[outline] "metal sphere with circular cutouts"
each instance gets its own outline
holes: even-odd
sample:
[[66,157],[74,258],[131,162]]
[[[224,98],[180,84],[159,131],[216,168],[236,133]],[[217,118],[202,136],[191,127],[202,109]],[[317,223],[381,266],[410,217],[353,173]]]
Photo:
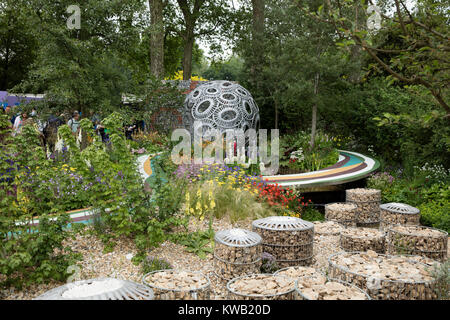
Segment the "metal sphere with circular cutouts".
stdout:
[[260,120],[259,109],[248,90],[236,83],[222,80],[209,81],[199,85],[198,87],[188,94],[184,102],[182,119],[184,126],[194,135],[194,121],[200,121],[201,125],[197,130],[199,135],[204,135],[211,129],[217,129],[222,133],[229,129],[241,129],[246,130],[252,128],[258,130]]

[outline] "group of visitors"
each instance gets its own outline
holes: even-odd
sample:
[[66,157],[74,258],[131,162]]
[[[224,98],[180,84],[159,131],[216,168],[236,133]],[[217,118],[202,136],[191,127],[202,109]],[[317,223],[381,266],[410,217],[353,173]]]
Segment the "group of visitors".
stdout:
[[16,113],[12,110],[11,106],[6,106],[4,109],[4,113],[10,116],[10,126],[13,130],[12,135],[14,136],[21,133],[23,126],[28,124],[35,125],[36,129],[42,134],[43,130],[42,122],[35,118],[37,114],[36,110],[34,108],[31,112],[30,115],[25,111],[20,112]]
[[[69,120],[67,120],[67,115],[63,114],[57,116],[51,115],[48,120],[44,122],[38,119],[36,110],[33,109],[30,113],[26,111],[22,110],[18,112],[14,110],[18,106],[6,106],[2,111],[10,116],[10,126],[12,129],[12,135],[15,136],[21,133],[24,126],[31,123],[39,133],[43,146],[48,146],[50,150],[53,150],[57,140],[57,128],[63,124],[67,124],[71,130],[73,135],[78,136],[81,126],[80,127],[81,113],[77,111],[73,112]],[[109,142],[109,131],[103,124],[99,116],[95,114],[91,114],[90,120],[96,133],[101,137],[102,142]],[[126,138],[132,140],[132,134],[138,130],[139,122],[131,125],[126,125],[124,128]]]
[[[100,120],[98,116],[94,115],[91,117],[91,121],[93,125],[93,127],[97,134],[101,137],[102,141],[103,142],[107,142],[109,139],[108,129],[106,129]],[[81,115],[79,111],[74,111],[72,115],[72,117],[67,123],[71,130],[74,135],[78,135],[79,134],[80,126],[80,119]]]

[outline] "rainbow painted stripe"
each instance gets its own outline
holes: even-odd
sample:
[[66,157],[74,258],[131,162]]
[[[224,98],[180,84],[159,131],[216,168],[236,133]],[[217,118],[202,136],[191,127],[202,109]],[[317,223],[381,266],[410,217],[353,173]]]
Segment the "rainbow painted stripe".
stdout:
[[294,174],[267,176],[263,179],[270,183],[277,183],[283,186],[314,187],[318,187],[341,184],[361,179],[366,177],[379,168],[380,164],[377,160],[366,156],[359,153],[342,150],[339,150],[340,155],[337,163],[332,166],[313,172]]
[[[339,150],[339,159],[337,163],[329,167],[317,171],[304,173],[267,176],[263,178],[270,183],[277,183],[284,186],[313,187],[318,187],[341,184],[361,179],[366,177],[379,168],[380,164],[377,160],[359,153],[342,150]],[[150,177],[153,173],[151,160],[159,154],[141,156],[138,160],[140,163],[140,171],[144,181]]]

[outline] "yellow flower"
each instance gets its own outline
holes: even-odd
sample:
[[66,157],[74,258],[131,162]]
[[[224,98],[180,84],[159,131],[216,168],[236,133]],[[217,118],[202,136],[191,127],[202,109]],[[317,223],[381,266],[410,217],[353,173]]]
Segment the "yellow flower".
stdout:
[[212,209],[216,208],[215,207],[215,201],[213,200],[211,200],[210,207]]
[[76,171],[76,169],[71,167],[70,169],[72,172]]

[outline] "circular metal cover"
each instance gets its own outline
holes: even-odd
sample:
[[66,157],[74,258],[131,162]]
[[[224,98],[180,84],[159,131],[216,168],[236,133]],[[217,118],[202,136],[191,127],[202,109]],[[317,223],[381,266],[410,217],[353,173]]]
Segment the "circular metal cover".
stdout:
[[239,228],[233,228],[235,229],[222,230],[216,233],[215,237],[215,241],[223,244],[228,246],[239,247],[248,247],[257,245],[261,243],[262,239],[257,233],[247,230]]
[[[61,286],[48,291],[45,293],[33,299],[34,300],[154,300],[154,295],[152,289],[144,285],[130,281],[111,278],[97,278],[93,279],[78,281]],[[111,291],[87,296],[73,297],[64,297],[63,294],[67,291],[77,286],[94,284],[92,283],[97,282],[108,281],[109,280],[114,280],[119,282],[119,287]]]
[[286,216],[273,216],[269,217],[256,220],[252,223],[253,227],[258,228],[272,230],[293,230],[291,231],[300,230],[305,230],[309,229],[314,228],[314,224],[310,222],[303,220],[299,218]]
[[380,208],[387,211],[404,214],[419,214],[420,210],[407,204],[402,203],[398,203],[392,202],[394,203],[389,203],[380,205]]

